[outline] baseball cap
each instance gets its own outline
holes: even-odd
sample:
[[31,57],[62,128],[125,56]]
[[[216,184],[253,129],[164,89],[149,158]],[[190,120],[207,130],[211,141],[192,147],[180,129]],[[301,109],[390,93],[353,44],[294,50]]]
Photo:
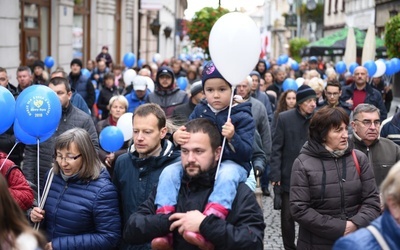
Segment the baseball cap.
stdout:
[[138,91],[142,91],[146,90],[147,86],[147,81],[145,77],[141,76],[136,76],[133,81],[133,87],[135,91],[140,90]]
[[317,57],[313,56],[312,55],[309,59],[309,62],[318,62],[318,61]]

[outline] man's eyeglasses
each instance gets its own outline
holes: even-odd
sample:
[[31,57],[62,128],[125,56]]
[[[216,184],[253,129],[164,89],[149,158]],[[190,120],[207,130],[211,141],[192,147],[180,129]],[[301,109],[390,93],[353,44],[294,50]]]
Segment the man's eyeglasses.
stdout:
[[339,95],[339,93],[337,92],[333,93],[329,92],[325,92],[325,95],[329,97],[338,97]]
[[64,156],[58,155],[56,157],[56,161],[61,162],[63,161],[61,160],[65,160],[67,162],[72,162],[76,160],[83,155],[80,154],[79,155],[73,156],[68,156],[62,157]]
[[358,121],[362,123],[364,126],[369,128],[372,124],[373,123],[375,127],[377,127],[381,125],[381,121],[379,120],[372,121],[370,120],[360,120],[354,119],[354,121]]

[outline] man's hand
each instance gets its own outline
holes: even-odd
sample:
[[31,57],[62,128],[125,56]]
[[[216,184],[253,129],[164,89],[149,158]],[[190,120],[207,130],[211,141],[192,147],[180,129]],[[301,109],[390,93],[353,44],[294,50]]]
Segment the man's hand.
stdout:
[[275,185],[280,186],[280,181],[276,182],[271,182],[271,183],[274,187]]
[[173,136],[173,140],[175,144],[181,145],[186,144],[190,137],[190,133],[186,132],[186,128],[185,126],[181,126],[178,130],[174,132]]
[[35,223],[40,222],[44,219],[45,211],[43,210],[39,207],[34,207],[31,212],[30,215],[30,217],[31,221]]
[[202,221],[207,217],[199,211],[197,210],[193,210],[195,211],[189,211],[185,213],[176,213],[172,214],[169,218],[170,221],[175,221],[171,224],[170,229],[170,231],[177,229],[178,231],[181,235],[187,230],[193,232],[199,232],[199,228]]
[[346,235],[353,232],[357,230],[357,226],[351,221],[347,221],[346,224],[346,226],[345,230],[344,235]]

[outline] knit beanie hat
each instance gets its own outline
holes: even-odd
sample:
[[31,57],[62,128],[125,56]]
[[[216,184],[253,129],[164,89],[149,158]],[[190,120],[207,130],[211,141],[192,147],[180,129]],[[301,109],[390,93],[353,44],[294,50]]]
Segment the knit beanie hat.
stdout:
[[82,70],[83,66],[83,65],[81,60],[77,58],[76,58],[72,60],[70,64],[71,67],[74,63],[75,64],[79,65]]
[[35,69],[35,67],[41,67],[44,71],[44,66],[45,66],[43,61],[40,60],[36,60],[33,64],[33,69]]
[[191,96],[194,96],[201,92],[203,88],[202,87],[202,81],[197,81],[195,82],[191,85],[190,90]]
[[215,78],[220,78],[224,80],[228,83],[231,88],[232,86],[221,74],[216,67],[213,62],[208,62],[204,67],[202,75],[202,87],[204,88],[205,83],[208,79]]
[[261,76],[259,72],[255,71],[251,71],[249,75],[251,76],[256,75],[260,81]]
[[306,85],[301,85],[298,89],[296,95],[296,103],[299,104],[303,103],[304,102],[309,99],[314,98],[316,98],[316,93],[310,86]]

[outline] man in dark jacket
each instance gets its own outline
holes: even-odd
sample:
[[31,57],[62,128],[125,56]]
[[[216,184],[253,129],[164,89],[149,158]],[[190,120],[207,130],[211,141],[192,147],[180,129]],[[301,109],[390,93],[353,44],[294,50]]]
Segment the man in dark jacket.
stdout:
[[[117,188],[119,194],[120,206],[122,213],[122,226],[126,224],[130,215],[137,211],[139,205],[149,197],[150,193],[157,184],[159,176],[165,167],[179,160],[179,151],[175,150],[174,144],[165,138],[167,132],[165,112],[156,104],[143,104],[136,109],[133,118],[133,144],[128,153],[119,156],[116,162],[114,170],[113,182]],[[120,249],[150,249],[149,244],[141,245],[129,245],[129,243],[138,244],[143,244],[149,241],[136,242],[126,241],[122,243]]]
[[290,212],[289,196],[290,188],[290,180],[293,162],[298,156],[303,145],[307,140],[310,121],[316,106],[316,92],[307,85],[302,85],[298,90],[296,96],[297,108],[280,113],[278,117],[275,134],[273,138],[271,160],[270,164],[271,168],[270,179],[273,186],[280,185],[282,189],[281,226],[283,242],[285,249],[296,249],[295,243],[295,224]]
[[175,75],[170,67],[163,66],[158,69],[155,84],[155,89],[153,93],[149,94],[146,100],[147,103],[155,103],[159,105],[163,109],[166,114],[167,118],[171,117],[176,106],[184,103],[188,102],[189,98],[185,91],[181,90],[176,86],[175,81]]
[[69,75],[69,81],[71,85],[71,88],[81,95],[86,102],[86,103],[88,107],[90,111],[91,110],[95,101],[95,92],[94,87],[90,80],[85,76],[81,73],[82,65],[82,61],[79,59],[74,58],[71,62],[70,67],[71,67],[71,71]]
[[354,142],[355,148],[365,153],[368,157],[370,164],[373,168],[377,186],[379,187],[382,181],[384,180],[390,169],[394,164],[400,160],[400,147],[392,141],[386,138],[379,138],[380,120],[379,109],[372,105],[368,104],[360,104],[353,110],[353,120],[351,123],[353,130],[352,141]]
[[368,72],[366,68],[362,66],[358,66],[354,71],[354,83],[350,85],[343,88],[341,97],[340,98],[341,101],[346,103],[347,105],[342,107],[349,113],[361,103],[365,103],[372,104],[380,110],[380,118],[382,122],[387,116],[387,112],[380,92],[367,83],[368,77]]
[[190,91],[191,95],[191,96],[188,102],[179,105],[174,109],[173,113],[172,118],[175,124],[179,126],[184,125],[188,120],[190,115],[193,111],[195,107],[204,97],[203,89],[201,80],[196,82],[191,85]]
[[[208,202],[208,198],[212,191],[218,161],[221,151],[221,136],[217,128],[207,119],[200,118],[193,120],[186,124],[186,131],[190,133],[190,140],[181,146],[182,166],[184,170],[175,214],[156,214],[156,205],[154,204],[155,192],[140,206],[137,212],[130,216],[124,230],[124,239],[135,244],[146,242],[158,237],[164,236],[172,231],[173,235],[169,242],[161,242],[153,246],[157,249],[165,249],[173,247],[173,249],[211,249],[212,245],[217,249],[263,249],[264,224],[262,211],[256,201],[254,193],[243,182],[239,185],[236,196],[229,214],[225,220],[213,215],[206,216],[201,213]],[[202,234],[207,241],[193,237],[193,232]]]
[[[70,101],[72,94],[70,86],[66,78],[58,77],[50,79],[49,86],[58,96],[60,100],[60,104],[62,107],[62,115],[57,129],[49,139],[39,145],[40,153],[39,151],[40,163],[39,175],[41,187],[44,187],[45,175],[52,165],[53,159],[55,138],[59,135],[68,130],[77,127],[85,129],[90,135],[92,141],[96,149],[99,150],[98,136],[92,119],[89,115],[72,105]],[[24,153],[25,153],[23,169],[27,179],[37,185],[37,145],[26,145]]]

